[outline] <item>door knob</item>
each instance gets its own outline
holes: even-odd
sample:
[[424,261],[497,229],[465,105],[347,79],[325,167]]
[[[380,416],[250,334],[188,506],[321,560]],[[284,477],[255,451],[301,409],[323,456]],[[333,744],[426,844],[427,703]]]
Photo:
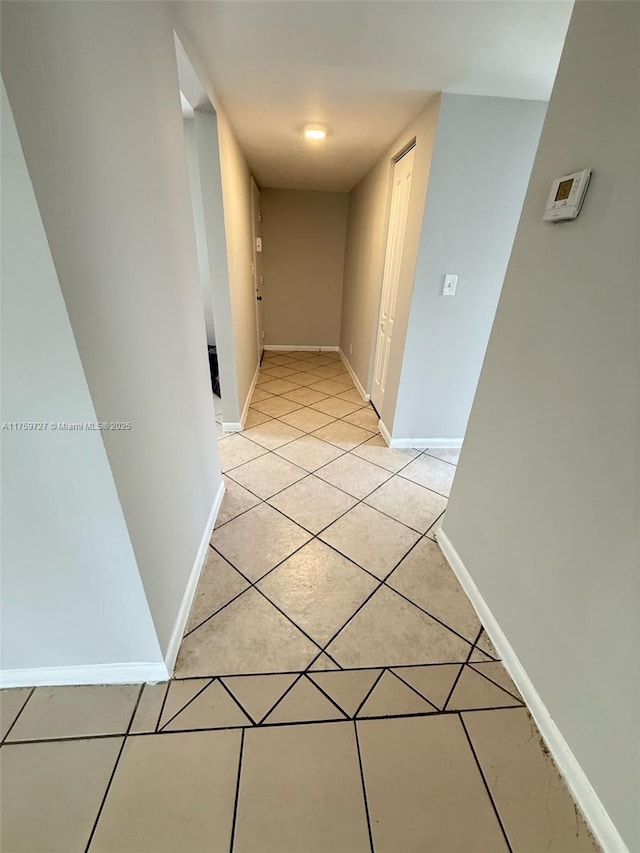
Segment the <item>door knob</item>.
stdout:
[[263,299],[263,297],[261,296],[257,296],[257,301],[262,301]]

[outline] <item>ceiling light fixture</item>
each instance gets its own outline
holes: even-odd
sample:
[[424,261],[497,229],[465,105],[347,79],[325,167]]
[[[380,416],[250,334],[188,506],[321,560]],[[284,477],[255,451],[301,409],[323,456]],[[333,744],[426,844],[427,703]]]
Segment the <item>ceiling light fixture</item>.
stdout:
[[325,127],[318,125],[311,125],[304,127],[303,134],[306,139],[314,141],[324,140],[327,135],[327,130]]

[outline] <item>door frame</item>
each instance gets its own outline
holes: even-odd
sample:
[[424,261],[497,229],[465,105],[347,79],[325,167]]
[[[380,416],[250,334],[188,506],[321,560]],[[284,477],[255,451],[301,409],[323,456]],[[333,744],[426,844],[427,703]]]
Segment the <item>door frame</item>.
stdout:
[[252,269],[255,301],[256,323],[257,346],[259,361],[261,361],[264,349],[264,313],[262,304],[264,280],[263,273],[262,252],[257,251],[257,239],[262,237],[262,219],[260,199],[260,190],[253,176],[251,176],[252,237]]

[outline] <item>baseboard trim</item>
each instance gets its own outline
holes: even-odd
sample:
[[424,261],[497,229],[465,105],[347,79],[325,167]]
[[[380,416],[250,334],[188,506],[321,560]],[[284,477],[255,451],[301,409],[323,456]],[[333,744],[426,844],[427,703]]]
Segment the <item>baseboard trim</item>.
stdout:
[[291,345],[264,345],[264,351],[284,351],[282,352],[292,351],[335,352],[339,351],[339,346],[325,346]]
[[208,551],[209,544],[215,523],[225,492],[225,484],[222,480],[216,494],[203,534],[176,619],[170,638],[165,656],[165,666],[169,675],[173,674],[175,663],[195,594]]
[[378,427],[381,434],[386,444],[390,447],[392,446],[391,441],[391,437],[389,432],[384,422],[380,419],[378,422]]
[[238,432],[242,431],[243,427],[243,422],[222,422],[221,426],[225,432]]
[[586,820],[605,853],[629,853],[629,850],[554,720],[490,609],[445,531],[441,529],[438,534],[438,543],[444,555],[475,608],[506,669],[523,697],[559,770]]
[[459,438],[450,439],[444,438],[392,438],[390,441],[390,447],[395,448],[411,448],[415,449],[440,448],[452,448],[457,449],[462,447],[463,439]]
[[241,420],[238,422],[222,422],[222,427],[225,432],[238,432],[243,430],[246,420],[255,388],[259,377],[260,369],[260,361],[256,368],[253,379],[246,398],[241,416]]
[[370,394],[368,394],[362,385],[350,363],[344,353],[340,348],[336,348],[356,387],[361,396],[366,402],[370,402]]
[[0,688],[104,684],[154,683],[168,680],[169,673],[164,662],[130,662],[124,663],[83,665],[79,666],[32,668],[24,669],[10,669],[0,672]]

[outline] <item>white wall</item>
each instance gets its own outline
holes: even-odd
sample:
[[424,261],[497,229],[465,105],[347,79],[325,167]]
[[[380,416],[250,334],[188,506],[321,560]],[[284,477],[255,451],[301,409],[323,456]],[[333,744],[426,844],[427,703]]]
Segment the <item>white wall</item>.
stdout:
[[[165,653],[221,481],[188,180],[170,5],[151,3],[30,3],[2,5],[2,70],[80,356],[98,419],[132,421],[131,432],[105,434],[105,445],[161,648]],[[103,603],[94,595],[87,605],[95,612]]]
[[[398,395],[393,423],[384,422],[394,439],[420,439],[428,445],[435,439],[455,440],[463,438],[518,222],[547,106],[539,101],[443,94],[440,107]],[[442,297],[443,276],[448,272],[459,275],[456,297]]]
[[267,188],[261,191],[263,249],[265,344],[277,345],[335,346],[339,345],[348,203],[348,193],[274,189]]
[[[2,525],[1,668],[5,683],[16,683],[22,671],[115,664],[162,663],[161,654],[100,431],[14,431],[2,429],[1,435],[2,457]],[[97,420],[3,84],[1,109],[2,241],[2,421],[83,423]]]
[[382,415],[384,420],[391,423],[399,381],[411,296],[416,265],[440,102],[439,96],[432,99],[426,108],[403,132],[373,168],[350,193],[344,279],[340,345],[364,388],[370,392],[386,241],[393,158],[415,139],[416,149],[397,305],[395,328],[389,364],[387,387]]
[[[640,262],[640,131],[638,59],[640,4],[623,2],[577,2],[574,11],[533,170],[477,392],[443,530],[453,544],[561,732],[631,851],[640,850],[640,546],[639,539],[640,433],[640,390],[638,290]],[[595,170],[583,210],[576,222],[553,225],[541,221],[552,179],[583,167]]]
[[192,205],[202,300],[207,340],[208,345],[216,345],[213,307],[212,303],[211,282],[207,246],[207,239],[203,207],[202,190],[195,135],[194,118],[183,118],[186,148],[190,190]]

